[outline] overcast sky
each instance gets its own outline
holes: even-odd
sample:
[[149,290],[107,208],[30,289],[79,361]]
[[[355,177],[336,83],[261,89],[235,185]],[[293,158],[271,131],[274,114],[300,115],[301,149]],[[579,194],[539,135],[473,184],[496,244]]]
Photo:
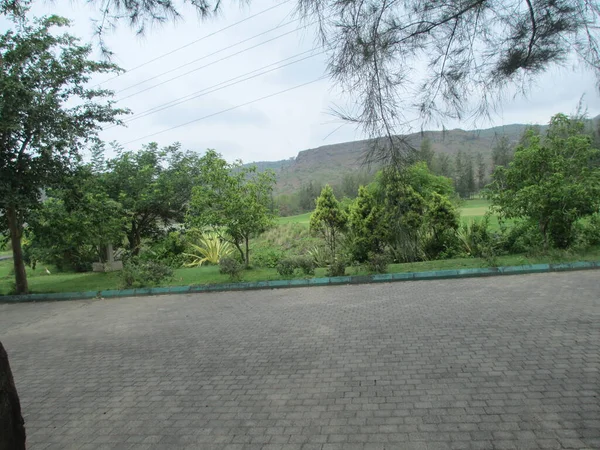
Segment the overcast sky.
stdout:
[[[364,138],[352,125],[344,125],[330,113],[332,106],[345,104],[346,100],[328,78],[313,82],[326,75],[326,56],[309,51],[315,47],[315,31],[311,26],[295,32],[302,22],[285,23],[293,21],[293,0],[285,3],[266,0],[244,7],[229,2],[217,20],[199,21],[193,9],[183,10],[186,20],[149,29],[143,38],[123,24],[105,37],[108,45],[115,54],[114,61],[128,71],[117,78],[102,83],[103,87],[115,90],[120,106],[129,107],[134,114],[127,121],[146,111],[204,91],[204,95],[130,122],[127,126],[105,130],[100,136],[107,141],[116,140],[129,149],[138,149],[142,144],[154,141],[164,146],[179,140],[185,149],[201,151],[213,147],[229,160],[241,159],[245,162],[284,159],[295,156],[300,150]],[[582,94],[592,117],[600,112],[600,98],[596,90],[593,75],[589,73],[553,70],[541,76],[527,98],[508,98],[492,122],[477,122],[479,128],[517,123],[545,124],[555,112],[573,113]],[[37,2],[33,14],[38,15],[55,13],[74,20],[71,32],[87,42],[93,40],[93,26],[91,19],[98,16],[96,9],[82,1],[57,0],[54,4]],[[222,89],[207,93],[220,83],[227,86],[228,80],[238,77],[234,82],[263,71],[247,74],[267,66],[267,70],[313,55],[318,55]],[[278,4],[276,8],[201,40],[205,36]],[[213,114],[288,89],[293,90],[229,111],[208,117]],[[474,124],[470,122],[460,123],[450,121],[444,124],[446,128],[472,129]],[[243,43],[239,42],[278,26],[278,29]],[[168,55],[136,69],[140,65],[164,54]],[[199,41],[178,51],[173,50],[197,40]],[[245,50],[270,39],[274,40],[249,50]]]

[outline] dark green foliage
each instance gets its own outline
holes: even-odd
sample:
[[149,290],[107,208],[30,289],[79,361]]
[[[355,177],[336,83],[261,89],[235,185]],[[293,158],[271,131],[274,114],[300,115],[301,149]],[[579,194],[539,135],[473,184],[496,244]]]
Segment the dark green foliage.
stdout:
[[148,248],[142,250],[141,254],[138,256],[143,260],[148,260],[159,261],[171,267],[176,268],[180,267],[184,261],[183,253],[187,250],[187,243],[184,235],[180,232],[175,231],[169,233],[162,237],[152,242]]
[[229,276],[232,280],[238,280],[241,278],[241,274],[243,269],[243,265],[239,261],[238,259],[230,257],[224,257],[219,262],[219,270],[221,274],[225,274]]
[[281,260],[285,257],[286,253],[282,249],[274,247],[266,246],[268,247],[261,246],[253,248],[253,266],[271,268],[276,268]]
[[346,263],[342,260],[341,259],[337,259],[330,263],[330,264],[327,269],[326,274],[328,277],[333,277],[344,276],[345,274],[346,267]]
[[[501,166],[507,168],[509,164],[513,157],[513,152],[507,137],[503,136],[498,139],[498,140],[492,150],[492,173],[496,167]],[[525,138],[522,138],[522,143],[526,143]],[[523,136],[528,136],[528,134],[524,132]]]
[[459,226],[459,215],[457,210],[447,197],[434,193],[431,197],[427,205],[427,210],[425,218],[429,233],[429,238],[425,240],[424,247],[425,252],[430,259],[445,258],[455,256],[458,250],[458,241],[456,231]]
[[296,264],[294,258],[285,258],[280,261],[277,266],[277,272],[282,276],[292,276],[294,273],[296,266]]
[[313,260],[311,257],[303,256],[299,256],[295,258],[296,268],[300,269],[304,275],[314,275],[315,271],[315,265]]
[[8,230],[11,237],[17,292],[25,294],[28,289],[21,244],[24,223],[28,222],[30,212],[41,203],[41,190],[59,185],[63,176],[78,164],[80,150],[95,139],[103,124],[119,122],[118,116],[128,111],[115,108],[110,100],[112,91],[89,88],[89,81],[94,74],[115,72],[119,69],[113,64],[90,60],[91,48],[80,44],[79,39],[58,30],[71,24],[67,19],[56,16],[50,16],[30,22],[24,17],[13,25],[16,29],[4,31],[0,36],[1,63],[0,68],[0,232]]
[[182,222],[189,203],[193,186],[197,184],[200,175],[199,158],[195,152],[185,152],[180,150],[179,143],[160,149],[155,142],[145,146],[139,151],[123,151],[117,147],[117,156],[105,161],[98,157],[94,166],[99,175],[100,184],[111,199],[118,202],[122,205],[126,222],[123,229],[127,237],[127,248],[131,254],[138,255],[141,250],[143,239],[161,237],[165,226],[175,222]]
[[388,268],[389,260],[388,255],[381,253],[369,253],[367,263],[367,268],[369,272],[376,273],[386,273]]
[[313,262],[310,257],[304,257],[300,256],[298,257],[294,257],[282,259],[277,266],[277,271],[280,275],[285,276],[293,276],[297,269],[301,271],[305,275],[314,275],[315,271],[315,267]]
[[552,117],[546,138],[530,134],[528,147],[519,146],[516,150],[513,161],[508,168],[500,166],[495,170],[489,192],[493,204],[502,217],[527,221],[537,226],[546,247],[568,248],[575,241],[576,235],[574,227],[578,221],[597,212],[600,207],[600,169],[594,163],[600,154],[599,150],[592,148],[590,137],[584,133],[583,123],[576,119],[571,119],[564,115],[560,114]]
[[124,267],[121,273],[122,285],[123,288],[138,288],[156,286],[173,278],[173,269],[167,265],[157,261],[144,261],[134,257],[125,262]]
[[335,258],[337,245],[341,233],[345,230],[347,222],[347,214],[337,200],[330,185],[326,185],[323,189],[317,201],[316,209],[311,216],[310,223],[310,227],[311,231],[319,234],[324,238],[325,242],[329,249],[333,258]]
[[349,253],[353,261],[364,262],[368,257],[371,252],[378,253],[383,249],[385,237],[385,229],[383,219],[383,209],[377,203],[374,195],[367,188],[360,186],[357,197],[350,208],[348,224],[348,235],[346,240]]
[[118,246],[123,239],[123,210],[120,204],[112,200],[97,187],[97,178],[85,167],[77,169],[72,175],[63,177],[62,188],[47,190],[48,199],[31,212],[26,233],[27,239],[24,244],[25,255],[28,263],[33,266],[39,261],[54,265],[61,271],[71,270],[79,273],[91,270],[92,262],[105,261],[104,249],[107,244]]

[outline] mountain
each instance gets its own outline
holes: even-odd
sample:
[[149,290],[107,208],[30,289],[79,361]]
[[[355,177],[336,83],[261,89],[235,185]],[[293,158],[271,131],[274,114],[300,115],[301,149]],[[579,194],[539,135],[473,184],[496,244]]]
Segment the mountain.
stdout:
[[[277,178],[276,194],[293,193],[303,184],[310,182],[335,184],[341,181],[344,174],[354,171],[364,170],[364,156],[369,147],[371,140],[363,140],[322,146],[317,148],[300,151],[297,156],[286,160],[254,163],[261,169],[269,168],[275,171]],[[437,153],[446,153],[454,156],[460,150],[468,154],[474,155],[479,152],[489,161],[491,158],[492,150],[499,138],[505,136],[511,144],[516,144],[528,125],[522,124],[513,124],[493,128],[467,131],[460,129],[437,131],[426,131],[412,134],[407,136],[408,140],[414,147],[418,148],[425,137],[429,138],[433,150]],[[600,116],[592,119],[596,125]]]

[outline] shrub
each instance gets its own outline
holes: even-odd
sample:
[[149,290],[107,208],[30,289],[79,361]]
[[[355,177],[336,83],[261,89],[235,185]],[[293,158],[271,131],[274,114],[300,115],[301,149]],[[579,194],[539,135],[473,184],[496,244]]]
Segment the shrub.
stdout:
[[219,264],[219,270],[221,274],[225,274],[229,276],[232,280],[238,280],[241,278],[241,274],[243,266],[237,259],[230,257],[225,257],[220,259]]
[[164,281],[170,280],[173,276],[173,269],[166,264],[156,261],[145,261],[138,258],[133,258],[125,263],[123,271],[121,272],[122,288],[137,288],[155,286]]
[[369,271],[373,273],[386,273],[387,271],[389,260],[388,256],[384,254],[374,253],[369,253],[367,263],[367,267]]
[[279,262],[277,266],[277,271],[279,275],[284,276],[292,276],[294,273],[296,266],[296,262],[294,258],[286,258],[279,261]]
[[339,259],[336,259],[328,266],[326,274],[330,277],[334,277],[346,275],[345,274],[346,265],[345,262]]
[[481,221],[474,220],[467,224],[462,224],[457,233],[458,238],[462,245],[464,253],[468,256],[488,258],[496,254],[501,244],[499,235],[492,233],[489,229],[489,216],[485,215]]
[[510,227],[502,230],[502,235],[503,239],[502,244],[502,249],[507,252],[513,254],[537,252],[544,248],[544,239],[536,224],[526,221],[521,221],[514,224]]
[[316,267],[325,267],[329,264],[330,260],[330,254],[329,250],[321,246],[315,246],[307,252],[313,261]]
[[295,258],[296,264],[296,268],[300,269],[304,275],[315,275],[315,265],[312,258],[304,256],[300,256]]
[[224,241],[215,233],[203,233],[198,236],[194,233],[190,233],[194,236],[194,242],[188,243],[190,251],[182,254],[189,260],[184,267],[196,267],[205,263],[218,265],[222,259],[230,256],[234,250],[232,245],[228,242]]
[[252,250],[251,254],[252,254],[253,265],[255,265],[259,267],[274,268],[278,267],[279,262],[285,257],[285,252],[280,249],[272,247],[259,247]]
[[584,249],[600,245],[600,213],[594,213],[585,223],[577,224],[576,229],[577,240],[576,245],[578,249]]
[[184,258],[184,252],[186,248],[186,242],[184,236],[179,232],[175,231],[169,233],[162,238],[152,243],[151,246],[140,255],[140,259],[148,261],[160,261],[164,264],[174,267],[179,267],[182,265]]

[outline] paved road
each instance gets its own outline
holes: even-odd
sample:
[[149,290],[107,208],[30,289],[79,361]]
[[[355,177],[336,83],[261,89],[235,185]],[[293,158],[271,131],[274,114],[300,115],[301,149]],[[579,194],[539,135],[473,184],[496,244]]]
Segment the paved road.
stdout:
[[600,271],[374,285],[14,305],[0,305],[0,338],[8,349],[22,400],[31,449],[320,449],[476,449],[581,448],[600,449]]

